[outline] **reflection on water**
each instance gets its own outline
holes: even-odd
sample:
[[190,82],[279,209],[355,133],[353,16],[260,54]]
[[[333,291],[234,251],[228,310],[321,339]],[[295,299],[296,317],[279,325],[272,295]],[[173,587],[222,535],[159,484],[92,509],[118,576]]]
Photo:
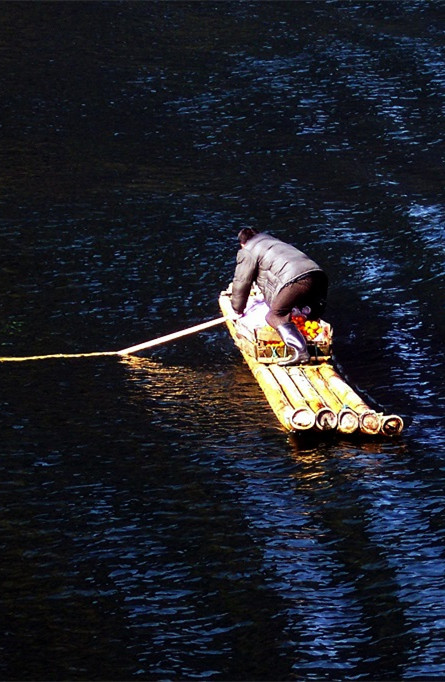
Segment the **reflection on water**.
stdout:
[[408,428],[398,440],[286,435],[223,327],[158,347],[135,358],[84,358],[1,365],[1,585],[0,671],[3,679],[168,679],[285,680],[427,679],[444,677],[443,539],[444,355],[443,62],[443,6],[414,0],[402,3],[52,3],[4,4],[0,39],[0,76],[4,105],[0,173],[2,183],[1,356],[114,350],[218,317],[217,298],[233,274],[237,232],[245,223],[269,231],[307,250],[329,272],[331,283],[327,319],[333,324],[335,358],[341,372],[368,403],[402,415]]
[[272,411],[268,415],[269,407],[253,378],[242,365],[236,364],[229,373],[226,367],[213,367],[189,368],[179,365],[167,365],[136,357],[129,357],[121,361],[128,369],[128,379],[133,385],[134,399],[142,403],[145,410],[149,410],[151,424],[159,424],[160,429],[180,429],[181,435],[188,434],[196,436],[200,439],[208,437],[213,441],[221,432],[225,435],[232,426],[239,433],[246,429],[262,429],[268,424],[272,430],[279,430]]

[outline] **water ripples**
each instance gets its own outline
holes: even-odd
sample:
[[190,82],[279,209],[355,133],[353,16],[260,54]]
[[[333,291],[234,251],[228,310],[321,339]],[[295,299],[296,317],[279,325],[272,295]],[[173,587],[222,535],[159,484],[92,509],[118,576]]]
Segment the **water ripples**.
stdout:
[[148,7],[144,3],[112,6],[54,5],[47,15],[35,6],[5,9],[2,52],[6,142],[2,154],[3,200],[2,341],[4,354],[105,350],[141,342],[219,315],[217,297],[233,275],[237,232],[245,223],[269,231],[308,251],[330,273],[329,321],[333,321],[335,358],[342,375],[372,404],[402,414],[408,428],[396,441],[285,435],[224,327],[154,349],[141,358],[2,365],[2,453],[0,473],[2,508],[2,674],[9,679],[108,679],[137,677],[163,679],[421,679],[444,676],[443,543],[443,304],[442,115],[444,88],[440,7],[415,1],[402,4],[243,3],[224,8],[204,3]]

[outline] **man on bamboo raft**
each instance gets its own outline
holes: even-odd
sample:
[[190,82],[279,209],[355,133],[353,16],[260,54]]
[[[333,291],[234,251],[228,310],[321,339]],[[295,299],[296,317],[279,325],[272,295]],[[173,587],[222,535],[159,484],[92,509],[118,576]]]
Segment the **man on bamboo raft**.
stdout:
[[318,320],[325,309],[328,286],[328,278],[319,265],[300,250],[266,233],[258,232],[252,228],[244,228],[237,234],[241,247],[238,252],[233,282],[231,304],[236,315],[240,316],[244,311],[252,285],[255,281],[263,295],[269,308],[266,318],[267,323],[278,332],[282,340],[291,350],[291,357],[278,363],[284,365],[308,363],[310,359],[305,338],[291,320],[294,307],[307,315],[308,319]]

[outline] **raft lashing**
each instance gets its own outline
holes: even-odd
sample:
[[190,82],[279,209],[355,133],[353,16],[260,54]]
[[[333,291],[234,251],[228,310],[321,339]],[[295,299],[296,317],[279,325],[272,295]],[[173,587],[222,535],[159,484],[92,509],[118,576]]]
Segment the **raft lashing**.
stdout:
[[[305,336],[311,358],[310,363],[303,365],[280,366],[279,362],[289,355],[289,351],[276,331],[267,325],[265,318],[268,308],[259,290],[254,285],[243,316],[237,320],[226,319],[228,330],[255,378],[258,382],[278,420],[289,431],[296,432],[312,430],[321,432],[336,431],[345,434],[361,433],[370,436],[398,436],[405,426],[401,417],[394,414],[385,415],[370,408],[337,372],[332,363],[332,327],[323,320],[308,322],[302,314],[293,319]],[[229,319],[231,314],[231,286],[220,294],[219,303],[222,313]]]

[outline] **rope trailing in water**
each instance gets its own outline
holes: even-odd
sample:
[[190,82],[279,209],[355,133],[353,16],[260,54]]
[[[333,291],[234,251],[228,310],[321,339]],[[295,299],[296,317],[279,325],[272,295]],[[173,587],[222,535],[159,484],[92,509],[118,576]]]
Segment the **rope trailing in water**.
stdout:
[[59,353],[55,354],[41,355],[18,357],[0,357],[0,362],[18,362],[40,360],[56,358],[58,359],[63,358],[73,358],[88,357],[99,356],[116,355],[120,354],[116,351],[106,351],[102,352],[80,353],[67,354]]
[[55,354],[27,356],[21,357],[0,357],[0,362],[18,362],[40,360],[55,358],[72,358],[126,355],[167,342],[188,335],[198,332],[225,322],[227,318],[224,316],[194,326],[180,331],[176,332],[139,344],[122,349],[118,351],[108,351],[84,353],[69,353],[65,354],[61,353]]

